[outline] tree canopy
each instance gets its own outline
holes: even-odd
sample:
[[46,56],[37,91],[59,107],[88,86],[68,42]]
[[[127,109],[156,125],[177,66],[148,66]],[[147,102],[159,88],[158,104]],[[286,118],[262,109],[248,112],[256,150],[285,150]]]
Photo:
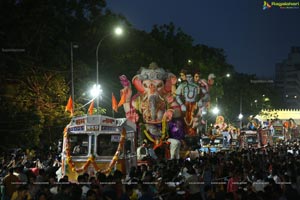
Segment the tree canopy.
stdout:
[[[43,1],[25,0],[1,0],[0,5],[0,19],[1,23],[0,34],[0,41],[2,48],[0,55],[0,90],[1,94],[0,109],[2,124],[0,132],[6,139],[1,141],[1,145],[23,145],[25,140],[27,145],[34,146],[41,143],[46,146],[60,138],[64,127],[70,119],[69,114],[65,112],[65,106],[71,93],[71,60],[70,53],[72,47],[73,55],[75,99],[75,108],[78,108],[77,113],[87,113],[87,106],[82,108],[90,99],[87,90],[96,82],[96,60],[95,53],[98,42],[108,34],[99,49],[99,81],[104,91],[103,98],[100,102],[102,109],[107,109],[107,115],[111,115],[111,93],[115,94],[118,99],[121,86],[118,77],[124,73],[130,80],[142,66],[147,66],[154,61],[161,67],[167,69],[177,75],[182,68],[200,71],[202,78],[206,79],[209,73],[213,73],[219,78],[211,93],[213,104],[218,103],[214,100],[219,98],[219,103],[223,105],[229,119],[233,119],[239,108],[239,93],[243,98],[243,110],[250,112],[254,104],[249,104],[257,94],[267,94],[269,86],[253,88],[249,83],[250,78],[255,80],[255,76],[237,74],[233,66],[227,63],[225,52],[222,48],[209,47],[204,44],[194,44],[193,38],[173,23],[158,25],[154,25],[150,33],[135,29],[125,17],[114,13],[106,8],[105,1],[93,0],[88,1],[62,0],[47,0]],[[109,33],[115,25],[122,25],[126,33],[120,38],[116,38]],[[235,74],[236,76],[228,81],[222,78],[227,73]],[[120,112],[115,116],[124,117],[124,113]],[[75,43],[79,48],[74,48],[70,45]],[[272,102],[267,105],[272,106]],[[246,87],[246,90],[240,86]]]

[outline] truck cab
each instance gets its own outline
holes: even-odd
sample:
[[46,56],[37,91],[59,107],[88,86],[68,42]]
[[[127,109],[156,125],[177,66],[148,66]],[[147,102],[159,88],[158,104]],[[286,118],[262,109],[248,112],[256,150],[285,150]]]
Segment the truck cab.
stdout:
[[279,121],[275,121],[273,125],[274,130],[273,141],[275,144],[283,140],[284,140],[284,128],[282,122],[278,120]]
[[245,130],[241,131],[241,143],[240,148],[248,149],[249,148],[259,148],[261,147],[260,142],[260,140],[258,132],[254,130]]
[[87,173],[92,176],[97,172],[109,173],[111,170],[116,169],[120,170],[124,174],[128,173],[131,166],[136,166],[136,126],[125,118],[116,118],[100,115],[91,115],[87,116],[74,117],[64,130],[62,154],[62,165],[60,171],[60,176],[68,176],[69,180],[76,182],[78,175],[83,173]]

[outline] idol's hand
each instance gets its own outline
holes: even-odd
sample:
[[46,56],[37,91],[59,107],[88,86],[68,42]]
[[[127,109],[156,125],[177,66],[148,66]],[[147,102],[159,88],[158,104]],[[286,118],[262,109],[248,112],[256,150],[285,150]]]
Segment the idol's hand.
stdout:
[[186,107],[183,103],[181,106],[181,111],[184,112],[186,111]]

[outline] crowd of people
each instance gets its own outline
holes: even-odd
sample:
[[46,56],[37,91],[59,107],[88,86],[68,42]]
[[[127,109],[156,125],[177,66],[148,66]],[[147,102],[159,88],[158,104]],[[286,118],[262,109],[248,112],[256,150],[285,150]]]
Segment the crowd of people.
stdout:
[[245,149],[238,151],[228,151],[213,153],[201,153],[195,158],[189,158],[174,160],[160,160],[150,165],[142,164],[131,168],[129,174],[123,174],[118,170],[114,170],[109,175],[98,173],[92,177],[85,173],[78,176],[76,184],[69,182],[67,176],[57,181],[56,170],[60,167],[59,159],[55,153],[38,153],[30,158],[25,152],[20,151],[15,154],[9,154],[3,153],[1,165],[1,196],[2,200],[30,199],[35,200],[55,199],[102,200],[117,200],[173,199],[201,199],[205,200],[222,199],[283,199],[300,199],[300,165],[299,146],[295,143],[282,143],[274,146],[261,149]]

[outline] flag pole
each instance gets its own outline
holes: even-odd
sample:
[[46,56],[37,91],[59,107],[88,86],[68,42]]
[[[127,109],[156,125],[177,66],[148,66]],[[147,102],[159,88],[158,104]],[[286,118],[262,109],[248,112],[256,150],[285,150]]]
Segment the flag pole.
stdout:
[[111,106],[112,110],[112,116],[114,119],[114,109],[113,100],[114,96],[112,92],[112,108]]

